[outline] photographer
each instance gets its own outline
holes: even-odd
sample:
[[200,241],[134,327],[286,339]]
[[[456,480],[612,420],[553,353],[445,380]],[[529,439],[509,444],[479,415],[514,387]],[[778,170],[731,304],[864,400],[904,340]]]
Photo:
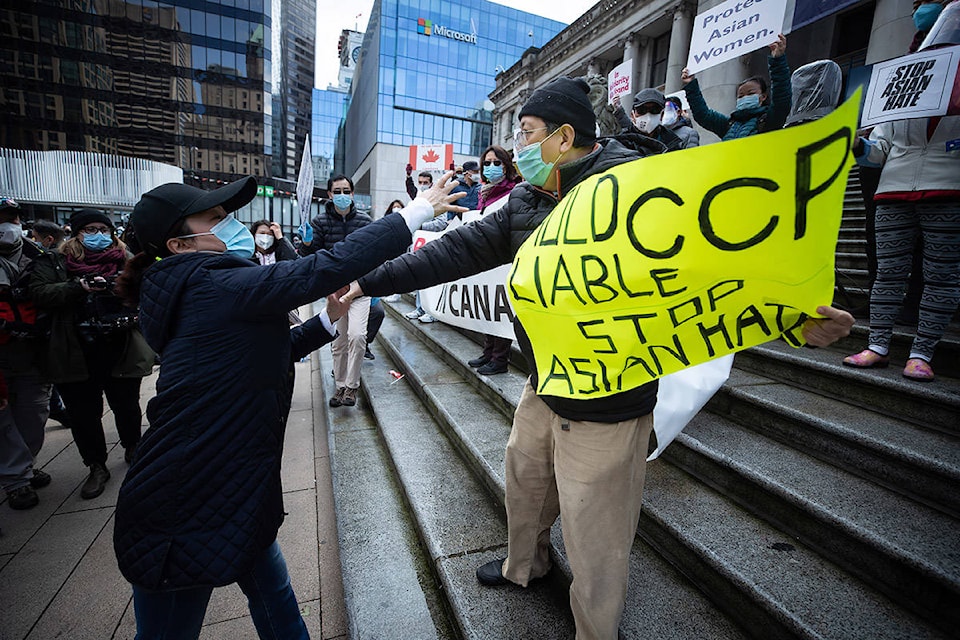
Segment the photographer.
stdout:
[[128,307],[112,291],[114,282],[129,256],[126,246],[117,238],[112,220],[100,210],[82,209],[70,217],[71,235],[59,252],[44,253],[35,261],[30,290],[37,305],[51,315],[51,333],[47,358],[47,372],[62,394],[71,421],[73,436],[83,460],[90,472],[81,489],[81,498],[88,499],[100,496],[110,475],[106,467],[107,451],[102,421],[104,393],[114,415],[126,461],[131,463],[140,435],[142,415],[139,400],[141,379],[152,371],[154,356],[136,326],[136,309]]

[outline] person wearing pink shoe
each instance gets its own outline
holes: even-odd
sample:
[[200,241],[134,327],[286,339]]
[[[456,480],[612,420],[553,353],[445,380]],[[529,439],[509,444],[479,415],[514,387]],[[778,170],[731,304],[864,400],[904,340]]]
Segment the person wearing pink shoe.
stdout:
[[[960,303],[960,142],[960,116],[945,116],[885,122],[874,128],[868,139],[860,137],[854,145],[856,160],[862,166],[883,167],[875,197],[876,215],[877,274],[870,296],[870,332],[867,349],[843,359],[845,365],[862,368],[883,367],[889,364],[888,352],[894,324],[903,302],[917,234],[923,234],[923,289],[920,302],[918,329],[903,373],[904,377],[921,381],[933,381],[934,373],[930,365],[935,347]],[[960,32],[955,25],[960,13],[960,3],[955,2],[944,8],[920,47],[921,51],[960,43]]]

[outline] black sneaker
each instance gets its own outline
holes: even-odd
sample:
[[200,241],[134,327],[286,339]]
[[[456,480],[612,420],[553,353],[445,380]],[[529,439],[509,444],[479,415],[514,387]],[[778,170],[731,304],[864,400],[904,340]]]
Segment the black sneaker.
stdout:
[[82,499],[92,499],[97,497],[103,493],[106,483],[110,478],[110,473],[103,464],[95,464],[90,466],[90,472],[87,478],[82,485],[80,494]]
[[30,480],[30,485],[35,489],[46,487],[51,483],[52,479],[50,475],[41,470],[33,469],[33,475]]
[[370,351],[369,347],[365,347],[364,359],[369,360],[375,360],[375,355]]
[[8,502],[11,508],[15,510],[25,510],[35,507],[39,502],[38,496],[32,487],[29,484],[7,492]]
[[506,558],[499,558],[499,559],[489,562],[479,567],[476,571],[476,576],[479,583],[484,586],[499,586],[508,584],[512,584],[511,581],[505,578],[502,573],[502,568]]
[[507,363],[504,363],[491,361],[486,364],[478,368],[477,372],[482,375],[492,375],[505,373],[508,369]]
[[128,447],[124,447],[124,460],[127,465],[132,464],[135,458],[136,449],[136,445]]
[[490,362],[490,358],[482,354],[480,357],[472,359],[468,361],[468,365],[475,368],[480,367]]

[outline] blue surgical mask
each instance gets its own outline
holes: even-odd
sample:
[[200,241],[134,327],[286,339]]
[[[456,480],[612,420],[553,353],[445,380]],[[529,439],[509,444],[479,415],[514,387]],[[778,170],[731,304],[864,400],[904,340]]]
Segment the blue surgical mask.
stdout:
[[206,235],[213,235],[226,245],[225,254],[234,255],[238,257],[249,259],[253,256],[256,244],[253,236],[245,225],[237,220],[233,215],[228,215],[206,232],[179,236],[181,238],[188,238]]
[[531,184],[538,187],[542,187],[549,177],[556,164],[560,158],[551,163],[546,163],[543,159],[541,153],[542,143],[559,130],[559,128],[545,138],[538,142],[525,147],[516,154],[515,161],[516,165],[524,179]]
[[353,196],[350,194],[335,194],[332,199],[334,204],[337,209],[342,210],[348,210],[353,201]]
[[113,241],[111,234],[108,230],[107,232],[87,233],[82,233],[82,243],[86,249],[93,251],[101,251],[112,245]]
[[938,4],[929,3],[920,5],[914,13],[913,18],[914,24],[918,31],[929,31],[937,20],[942,10],[942,5]]
[[760,106],[760,99],[758,94],[750,94],[737,99],[736,108],[737,111],[748,109],[755,108]]
[[504,175],[504,171],[503,166],[491,165],[483,167],[483,175],[490,183],[497,183],[503,179]]

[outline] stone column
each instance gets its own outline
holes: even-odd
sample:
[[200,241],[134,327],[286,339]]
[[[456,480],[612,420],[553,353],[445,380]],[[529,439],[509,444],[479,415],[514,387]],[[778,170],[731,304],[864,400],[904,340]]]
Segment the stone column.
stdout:
[[672,93],[682,88],[680,77],[682,69],[686,67],[693,24],[693,8],[685,3],[681,3],[674,10],[669,46],[665,88],[665,93]]
[[871,64],[906,54],[915,32],[915,28],[912,22],[912,0],[877,0],[874,13],[874,18],[866,56],[866,64]]

